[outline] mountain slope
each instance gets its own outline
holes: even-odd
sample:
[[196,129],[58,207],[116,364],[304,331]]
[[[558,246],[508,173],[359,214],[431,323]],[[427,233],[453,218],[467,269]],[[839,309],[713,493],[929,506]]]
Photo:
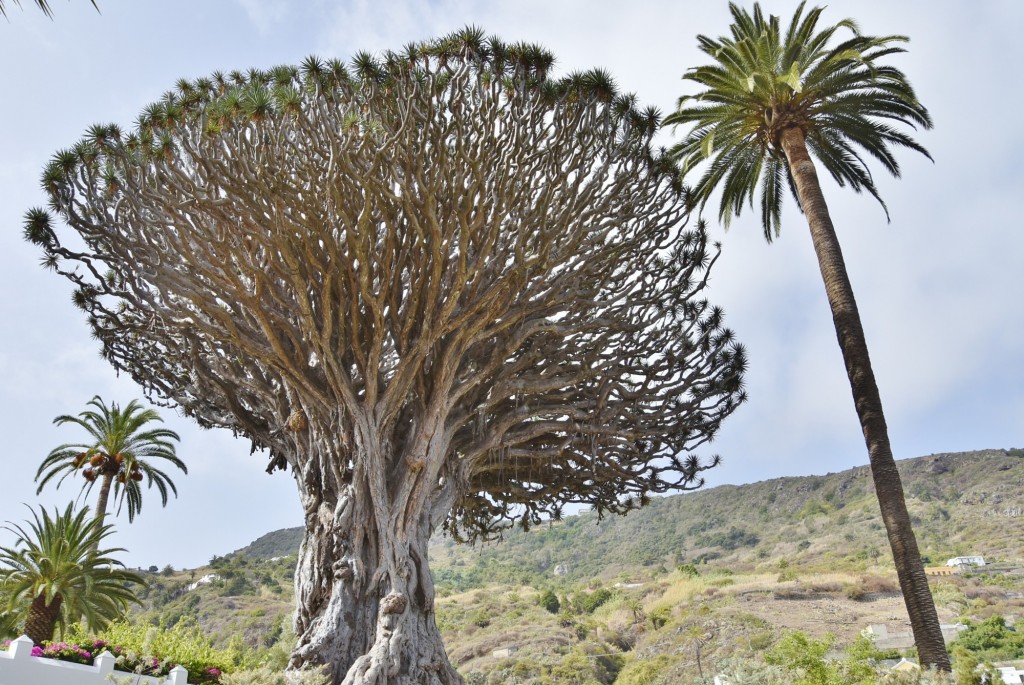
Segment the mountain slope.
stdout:
[[[809,569],[862,568],[886,553],[887,545],[868,466],[829,475],[780,478],[742,486],[728,485],[654,500],[643,509],[599,521],[590,511],[528,532],[510,530],[502,541],[473,547],[457,545],[449,538],[438,537],[431,543],[431,565],[439,582],[461,589],[475,588],[487,580],[505,580],[535,584],[545,579],[569,582],[663,566],[669,569],[683,563],[702,563],[744,572],[777,563],[780,558]],[[1024,543],[1014,524],[1024,513],[1024,452],[998,449],[954,454],[937,454],[898,462],[922,553],[930,563],[941,563],[949,557],[975,553],[1012,562],[1024,562]],[[271,532],[233,554],[259,559],[296,554],[302,535],[301,527]]]
[[[526,532],[511,530],[503,541],[476,547],[457,545],[445,537],[434,541],[429,551],[438,589],[436,617],[451,659],[470,682],[491,684],[519,681],[525,683],[617,682],[636,683],[635,669],[658,666],[661,682],[693,682],[701,673],[699,653],[709,665],[733,655],[754,655],[770,646],[786,630],[799,629],[819,638],[834,634],[840,647],[849,646],[867,624],[882,624],[894,635],[909,631],[867,467],[827,475],[776,479],[743,486],[726,486],[654,500],[644,509],[600,521],[590,512]],[[937,566],[952,556],[980,554],[995,562],[995,573],[936,578],[931,581],[942,622],[1024,614],[1024,543],[1019,520],[1024,513],[1024,451],[986,450],[968,453],[931,455],[899,463],[922,551]],[[290,646],[291,582],[302,529],[277,530],[201,569],[151,575],[146,601],[137,618],[155,625],[194,620],[219,646],[233,645],[285,663]],[[539,600],[545,590],[554,590],[560,608],[549,614]]]

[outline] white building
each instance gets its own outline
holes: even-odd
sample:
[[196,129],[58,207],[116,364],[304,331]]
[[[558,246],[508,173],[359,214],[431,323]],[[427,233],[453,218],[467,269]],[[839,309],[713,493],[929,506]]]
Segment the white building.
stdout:
[[208,574],[203,576],[193,583],[186,587],[186,591],[192,591],[198,588],[202,584],[210,584],[214,581],[220,579],[220,576],[217,574]]
[[963,556],[949,559],[946,563],[946,567],[973,566],[985,566],[986,564],[985,559],[981,556]]
[[996,668],[1000,673],[1003,685],[1022,685],[1024,682],[1021,677],[1024,676],[1024,670],[1020,670],[1013,667],[998,667]]

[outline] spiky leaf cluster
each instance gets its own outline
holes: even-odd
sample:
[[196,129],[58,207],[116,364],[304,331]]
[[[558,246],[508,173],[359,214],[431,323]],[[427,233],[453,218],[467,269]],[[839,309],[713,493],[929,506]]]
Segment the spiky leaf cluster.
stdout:
[[[348,64],[311,57],[300,65],[183,81],[143,113],[132,132],[96,126],[76,148],[57,154],[43,176],[52,207],[28,214],[25,236],[44,250],[46,265],[72,280],[105,356],[159,398],[176,403],[205,426],[226,426],[270,451],[270,470],[291,465],[307,488],[335,491],[372,471],[390,477],[422,473],[463,493],[449,527],[469,535],[485,534],[513,517],[528,525],[574,501],[616,512],[640,504],[652,492],[697,485],[705,465],[688,454],[711,439],[721,422],[742,400],[743,352],[702,294],[718,249],[708,245],[703,225],[687,230],[688,197],[669,158],[650,144],[660,118],[617,91],[609,75],[599,70],[552,78],[552,55],[538,46],[506,43],[473,29],[378,56],[360,53]],[[54,230],[52,211],[75,229],[69,245]],[[370,457],[360,452],[359,435],[379,436]]]

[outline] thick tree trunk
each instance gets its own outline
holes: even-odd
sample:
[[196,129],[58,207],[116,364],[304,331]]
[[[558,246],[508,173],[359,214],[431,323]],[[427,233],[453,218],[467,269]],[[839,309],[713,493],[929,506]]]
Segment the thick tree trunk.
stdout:
[[[293,668],[328,663],[335,684],[342,685],[461,685],[461,679],[448,660],[434,616],[435,592],[427,561],[427,545],[433,528],[454,503],[454,485],[441,483],[428,458],[409,467],[406,458],[378,460],[371,455],[356,461],[355,473],[340,481],[337,493],[328,484],[323,472],[309,467],[297,476],[306,514],[306,530],[298,561],[295,581],[297,606],[294,625],[298,641],[290,662]],[[383,461],[393,464],[386,474],[373,467]]]
[[58,620],[63,597],[57,594],[48,606],[45,600],[45,593],[41,593],[34,598],[30,606],[23,633],[39,645],[52,639],[53,633]]
[[950,671],[950,662],[907,509],[901,481],[890,446],[880,395],[874,378],[862,325],[838,240],[818,180],[814,164],[807,151],[804,133],[796,128],[788,128],[780,138],[803,210],[806,215],[833,317],[839,343],[847,369],[854,401],[866,443],[876,492],[922,665]]

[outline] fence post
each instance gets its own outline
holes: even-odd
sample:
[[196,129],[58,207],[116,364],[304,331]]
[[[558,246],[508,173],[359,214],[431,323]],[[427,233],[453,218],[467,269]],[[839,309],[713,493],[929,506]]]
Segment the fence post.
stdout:
[[168,677],[168,682],[172,685],[187,685],[188,673],[187,669],[183,668],[182,666],[178,665],[169,672]]
[[12,641],[8,649],[9,653],[16,659],[25,659],[30,657],[34,644],[33,639],[23,635]]
[[105,677],[113,672],[116,660],[116,658],[109,651],[104,651],[94,659],[93,664],[99,671],[99,675]]

